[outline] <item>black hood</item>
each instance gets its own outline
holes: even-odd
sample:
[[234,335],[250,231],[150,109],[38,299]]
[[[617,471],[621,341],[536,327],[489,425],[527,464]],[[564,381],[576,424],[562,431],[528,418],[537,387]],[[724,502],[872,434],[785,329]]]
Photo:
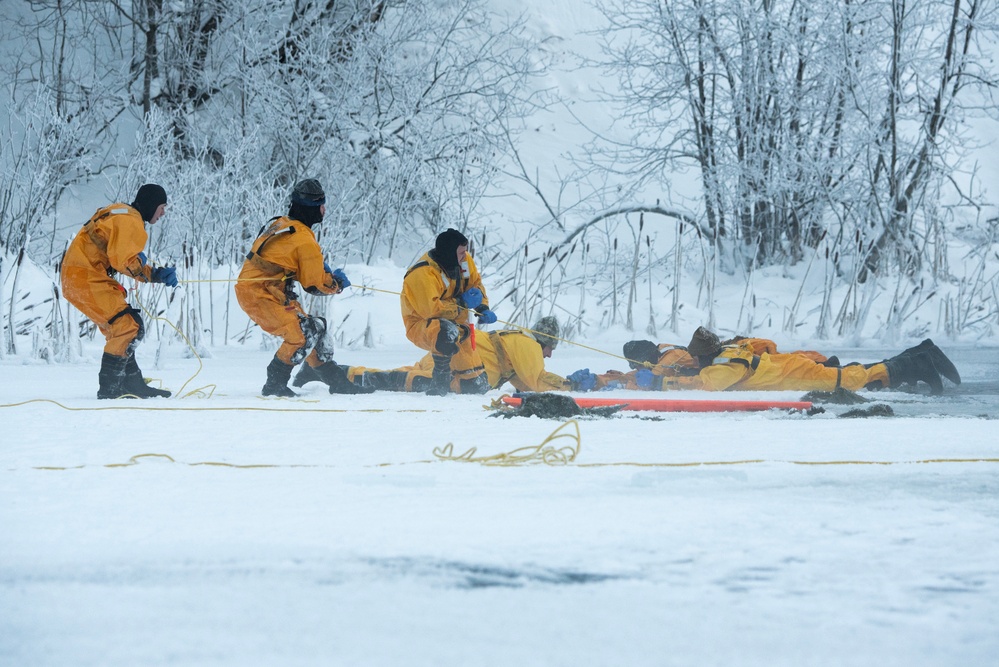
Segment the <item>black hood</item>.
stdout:
[[140,212],[143,220],[147,222],[151,220],[157,209],[160,205],[167,203],[167,196],[163,187],[156,184],[145,184],[140,187],[134,200],[131,206]]
[[450,228],[437,236],[434,248],[429,253],[432,259],[443,269],[449,274],[454,275],[459,271],[459,264],[457,258],[457,248],[463,245],[468,246],[468,240],[462,233],[452,228]]

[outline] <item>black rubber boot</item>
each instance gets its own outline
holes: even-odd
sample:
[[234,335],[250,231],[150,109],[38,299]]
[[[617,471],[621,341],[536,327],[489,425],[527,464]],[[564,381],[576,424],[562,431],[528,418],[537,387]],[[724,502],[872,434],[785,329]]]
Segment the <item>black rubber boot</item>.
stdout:
[[460,393],[465,394],[483,394],[489,391],[490,387],[486,373],[484,371],[474,378],[460,380]]
[[263,396],[273,396],[293,398],[299,396],[287,386],[293,367],[292,365],[286,364],[274,356],[267,368],[267,379],[261,391]]
[[133,354],[128,357],[125,369],[125,375],[122,387],[124,393],[133,395],[143,399],[159,397],[167,398],[172,395],[171,391],[154,388],[147,384]]
[[[399,392],[406,391],[406,381],[407,373],[404,371],[369,371],[362,374],[359,379],[362,386],[366,387],[370,387],[375,390],[391,391],[395,391]],[[418,391],[415,386],[415,377],[414,380],[414,391]],[[355,383],[358,379],[359,378],[355,378]]]
[[959,372],[951,361],[938,346],[935,345],[931,339],[925,339],[917,346],[906,351],[915,354],[926,352],[930,356],[937,371],[944,377],[957,385],[961,385],[961,378]]
[[309,382],[316,381],[322,381],[322,379],[315,369],[307,363],[303,363],[291,384],[295,387],[300,388]]
[[432,396],[444,396],[450,392],[451,374],[450,363],[451,357],[445,356],[433,355],[434,365],[433,372],[430,383],[425,393]]
[[369,394],[376,390],[372,387],[367,387],[358,385],[351,382],[348,378],[346,371],[335,362],[329,361],[313,369],[322,381],[328,385],[330,394]]
[[889,387],[895,388],[903,384],[909,384],[916,385],[918,381],[922,381],[930,386],[931,394],[938,395],[943,391],[942,381],[929,354],[924,352],[918,353],[907,351],[884,361],[889,377]]
[[123,388],[125,376],[125,369],[129,358],[116,356],[104,352],[99,373],[99,389],[97,395],[97,399],[115,399],[121,397],[126,393]]

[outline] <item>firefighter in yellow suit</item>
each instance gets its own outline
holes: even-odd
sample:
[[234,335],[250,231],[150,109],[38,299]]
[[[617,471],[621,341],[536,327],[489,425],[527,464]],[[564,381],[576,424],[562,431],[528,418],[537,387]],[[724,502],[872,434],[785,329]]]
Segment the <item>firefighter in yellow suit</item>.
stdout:
[[[545,370],[544,359],[550,358],[559,341],[560,329],[556,317],[547,316],[540,319],[531,330],[505,330],[487,333],[477,332],[476,347],[484,366],[490,388],[497,389],[508,381],[518,391],[543,392],[547,391],[570,390],[570,384],[566,379]],[[428,354],[415,365],[386,371],[360,367],[351,367],[347,374],[355,383],[381,390],[400,391],[426,391],[430,384],[434,366],[433,355]]]
[[757,353],[752,344],[740,339],[726,345],[714,333],[700,326],[685,349],[696,362],[696,371],[666,375],[654,375],[649,368],[644,369],[652,378],[652,389],[695,389],[715,391],[730,390],[773,390],[832,391],[841,388],[853,391],[865,388],[873,389],[886,387],[895,388],[905,384],[926,383],[933,394],[941,394],[943,389],[941,375],[955,384],[960,384],[961,378],[955,366],[930,339],[891,358],[872,364],[823,365],[808,355],[799,353]]
[[[685,346],[669,343],[656,344],[647,340],[633,340],[624,344],[623,354],[632,370],[627,372],[612,370],[595,376],[594,389],[661,390],[663,378],[669,377],[697,375],[700,370],[696,358],[690,355]],[[772,340],[739,336],[722,342],[722,346],[737,344],[748,347],[757,355],[767,354],[772,355],[778,354],[776,343]],[[816,363],[828,366],[840,366],[837,357],[829,358],[817,351],[799,350],[789,353],[779,353],[805,356]]]
[[98,399],[169,397],[171,392],[147,386],[135,358],[135,348],[144,335],[145,330],[140,311],[130,306],[126,300],[126,290],[114,277],[115,273],[127,276],[139,282],[162,283],[175,288],[178,284],[175,267],[153,267],[147,264],[144,249],[148,239],[144,223],[155,224],[164,215],[167,199],[165,188],[156,184],[144,184],[139,189],[132,204],[115,203],[98,210],[83,227],[68,247],[61,265],[62,292],[68,301],[96,324],[106,339],[99,377]]
[[635,370],[629,373],[612,372],[597,376],[585,368],[569,374],[569,379],[585,391],[602,388],[615,381],[621,389],[699,389],[711,391],[792,390],[801,391],[833,391],[842,387],[851,391],[889,387],[926,382],[934,395],[943,392],[942,376],[959,386],[961,377],[951,360],[929,339],[889,359],[873,364],[851,363],[842,366],[836,357],[827,358],[820,353],[811,351],[777,352],[777,345],[767,339],[738,337],[724,342],[706,328],[699,327],[686,347],[671,345],[656,345],[650,341],[630,341],[624,345],[624,355]]
[[425,392],[431,395],[444,395],[451,391],[463,393],[483,393],[490,388],[482,361],[472,342],[473,328],[470,322],[470,313],[476,315],[479,325],[496,322],[496,315],[489,309],[487,296],[474,260],[467,251],[468,239],[456,229],[449,229],[435,237],[435,246],[407,271],[403,283],[401,297],[401,311],[407,338],[420,348],[429,352],[434,360],[431,381]]
[[274,218],[264,227],[246,257],[235,287],[238,302],[247,315],[265,331],[284,340],[267,368],[267,377],[261,393],[265,396],[294,397],[298,395],[287,386],[292,369],[304,360],[317,377],[329,386],[330,393],[368,393],[368,391],[349,382],[344,369],[333,362],[333,345],[326,335],[327,325],[324,318],[309,315],[302,307],[292,286],[295,280],[311,295],[338,295],[350,282],[342,269],[331,270],[325,260],[312,228],[322,222],[325,212],[325,193],[316,179],[305,179],[294,186],[288,215]]

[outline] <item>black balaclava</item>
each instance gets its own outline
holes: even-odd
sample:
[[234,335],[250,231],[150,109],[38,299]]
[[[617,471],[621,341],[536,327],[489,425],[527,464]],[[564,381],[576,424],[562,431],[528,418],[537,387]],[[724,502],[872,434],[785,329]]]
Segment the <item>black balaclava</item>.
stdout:
[[321,223],[323,219],[323,214],[321,208],[326,202],[324,190],[317,179],[306,179],[296,184],[291,196],[291,204],[289,210],[288,217],[299,221],[311,228],[315,225]]
[[644,363],[657,364],[661,356],[658,345],[649,340],[633,340],[624,344],[623,349],[623,355],[628,361],[630,367],[636,369],[642,367]]
[[434,248],[429,252],[430,256],[449,276],[456,277],[460,274],[460,267],[457,258],[457,248],[462,245],[467,246],[469,241],[463,234],[453,228],[449,228],[437,236]]
[[167,203],[167,196],[163,187],[156,184],[144,184],[139,189],[134,200],[131,205],[134,208],[140,213],[143,220],[149,223],[159,206]]

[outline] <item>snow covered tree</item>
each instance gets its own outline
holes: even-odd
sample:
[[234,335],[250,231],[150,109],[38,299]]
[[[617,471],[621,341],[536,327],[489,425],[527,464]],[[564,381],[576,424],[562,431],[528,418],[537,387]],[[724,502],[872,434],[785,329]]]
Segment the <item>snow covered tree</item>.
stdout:
[[703,214],[713,234],[739,242],[747,264],[796,261],[829,232],[843,256],[853,256],[873,270],[886,252],[895,252],[898,263],[910,270],[918,266],[918,228],[928,186],[957,174],[958,128],[978,98],[968,94],[996,83],[977,38],[980,32],[994,30],[995,9],[975,0],[954,0],[946,4],[924,0],[879,0],[871,2],[800,3],[778,0],[747,3],[740,0],[641,0],[611,3],[605,14],[612,27],[607,40],[607,64],[622,76],[623,92],[618,100],[636,133],[630,147],[614,154],[631,162],[633,173],[645,180],[662,179],[675,170],[693,167],[699,171]]

